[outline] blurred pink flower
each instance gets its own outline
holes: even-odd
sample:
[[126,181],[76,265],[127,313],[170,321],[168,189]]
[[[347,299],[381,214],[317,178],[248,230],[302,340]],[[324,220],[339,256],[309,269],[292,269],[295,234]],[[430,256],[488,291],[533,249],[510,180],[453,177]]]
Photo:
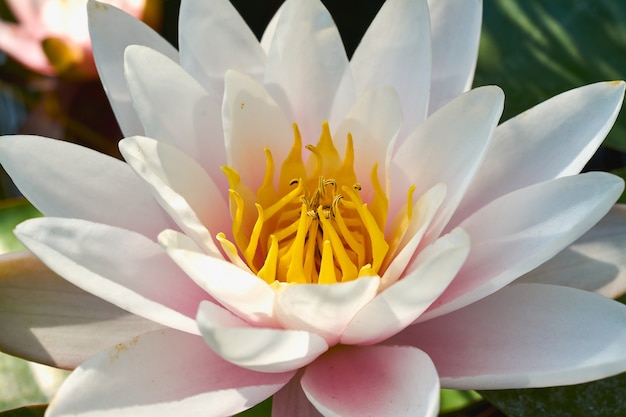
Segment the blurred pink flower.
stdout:
[[[86,8],[87,0],[6,0],[18,23],[0,21],[0,49],[30,69],[45,75],[61,75],[71,70],[72,74],[84,77],[95,77],[97,73],[94,65],[87,23]],[[146,0],[111,0],[109,3],[122,9],[139,19],[143,16]]]

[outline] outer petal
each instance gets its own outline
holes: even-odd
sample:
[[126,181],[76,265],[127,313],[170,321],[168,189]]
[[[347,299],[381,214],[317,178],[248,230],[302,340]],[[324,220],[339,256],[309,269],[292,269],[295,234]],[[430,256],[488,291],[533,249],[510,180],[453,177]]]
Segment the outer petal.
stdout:
[[504,97],[502,91],[498,87],[490,86],[475,89],[465,93],[431,116],[411,134],[409,138],[399,147],[392,161],[398,168],[397,176],[393,181],[394,186],[392,193],[399,192],[402,196],[411,184],[416,185],[415,194],[419,196],[435,184],[443,182],[447,187],[447,196],[425,239],[426,244],[432,242],[439,234],[454,212],[482,161],[492,134],[502,113]]
[[195,416],[227,416],[243,411],[271,395],[289,381],[294,373],[264,374],[250,371],[225,362],[209,349],[200,337],[169,329],[149,333],[119,344],[87,361],[74,371],[66,381],[47,411],[47,417],[74,416],[104,417],[112,415],[123,417],[142,415],[161,417],[176,415]]
[[275,163],[281,163],[286,157],[293,139],[293,131],[283,112],[262,85],[251,78],[236,71],[228,71],[225,76],[226,86],[223,105],[223,116],[224,132],[228,164],[240,174],[241,180],[249,189],[256,190],[263,180],[264,164],[258,162],[265,156],[264,147],[270,148]]
[[469,215],[491,201],[509,192],[544,181],[564,176],[576,174],[580,171],[604,139],[617,117],[624,95],[624,82],[619,82],[591,84],[559,95],[536,106],[499,126],[494,133],[493,144],[489,150],[482,165],[449,227],[453,227]]
[[329,13],[319,0],[292,0],[285,3],[281,10],[274,36],[269,50],[265,82],[267,89],[286,112],[290,120],[298,123],[305,143],[313,143],[317,141],[323,120],[328,120],[331,127],[337,126],[354,101],[353,83],[348,60],[338,31]]
[[464,389],[499,389],[537,387],[574,384],[610,376],[626,370],[626,309],[624,305],[595,294],[570,288],[538,284],[517,284],[503,289],[495,294],[459,311],[410,327],[386,343],[408,343],[426,351],[433,360],[445,388]]
[[228,0],[216,0],[208,2],[204,0],[185,0],[181,2],[179,33],[180,61],[182,66],[204,86],[212,97],[222,98],[224,90],[224,73],[230,69],[235,69],[251,76],[260,81],[263,77],[265,66],[265,54],[256,38],[245,22],[233,6]]
[[301,371],[293,379],[272,397],[272,417],[323,417],[308,399],[301,387],[300,379]]
[[227,319],[222,317],[217,323],[213,316],[216,306],[210,303],[203,303],[200,307],[197,318],[199,328],[207,343],[215,352],[227,361],[247,369],[263,372],[278,373],[295,370],[311,362],[329,348],[322,337],[305,331],[258,328],[251,327],[242,321],[237,322],[234,316],[230,318],[230,323],[225,323]]
[[571,245],[545,263],[520,278],[516,282],[530,282],[563,285],[595,292],[611,298],[618,298],[626,293],[626,257],[623,252],[626,247],[626,205],[615,205],[603,219],[585,234]]
[[202,168],[195,161],[173,146],[146,137],[131,137],[120,141],[120,149],[125,158],[138,175],[144,179],[151,187],[154,196],[177,224],[207,252],[213,256],[222,257],[214,241],[210,229],[214,234],[230,223],[229,210],[219,189]]
[[157,244],[143,236],[126,230],[75,219],[40,218],[26,221],[16,228],[15,234],[28,248],[54,271],[79,287],[130,312],[170,327],[197,334],[198,330],[193,320],[199,301],[209,299],[208,295],[184,275]]
[[86,148],[66,142],[32,136],[5,136],[0,141],[0,162],[24,195],[41,211],[48,216],[66,217],[83,219],[129,229],[155,238],[161,230],[174,226],[172,222],[154,200],[145,185],[126,164],[113,158]]
[[470,254],[457,277],[425,315],[420,317],[420,321],[453,311],[491,294],[546,261],[559,252],[589,229],[605,215],[622,192],[624,185],[623,180],[608,173],[595,172],[557,179],[519,190],[494,201],[467,219],[459,226],[470,234],[472,243]]
[[373,344],[385,339],[400,331],[409,325],[437,299],[456,275],[469,253],[470,238],[463,230],[458,229],[439,239],[432,245],[424,249],[419,255],[411,267],[400,280],[382,292],[356,314],[341,336],[341,344]]
[[363,277],[352,281],[330,285],[304,284],[289,287],[277,294],[276,301],[276,310],[277,318],[285,328],[311,331],[325,338],[328,344],[332,346],[337,343],[342,332],[357,312],[365,305],[373,299],[377,292],[380,281],[379,277]]
[[276,12],[271,18],[262,35],[260,42],[261,46],[267,55],[269,51],[271,44],[272,43],[282,8],[283,2]]
[[226,193],[227,187],[226,179],[219,167],[226,163],[221,114],[221,98],[211,98],[206,92],[203,87],[176,63],[165,56],[147,47],[134,45],[127,48],[125,54],[125,72],[135,108],[143,124],[146,136],[172,144],[196,160]]
[[384,417],[417,416],[437,416],[439,404],[439,383],[436,369],[428,356],[420,350],[404,346],[372,346],[370,347],[344,347],[331,350],[307,367],[302,378],[302,386],[307,397],[324,416],[346,417],[371,415]]
[[[354,142],[355,164],[355,170],[356,178],[367,179],[371,177],[372,166],[379,164],[378,174],[382,176],[383,185],[388,182],[388,168],[396,137],[402,123],[402,110],[398,95],[395,90],[388,86],[383,86],[367,92],[359,97],[333,136],[333,142],[338,149],[345,149],[347,141],[347,135],[351,134]],[[364,189],[360,192],[364,200],[368,201],[373,195],[373,191],[369,189]]]
[[276,327],[276,322],[274,316],[274,303],[275,293],[267,283],[250,273],[228,262],[204,255],[193,250],[176,246],[178,242],[170,241],[162,241],[162,244],[171,244],[166,248],[168,253],[177,264],[196,282],[224,306],[234,313],[248,322],[256,325]]
[[0,350],[13,355],[59,368],[72,369],[96,353],[123,340],[162,327],[157,324],[126,312],[103,300],[79,289],[57,275],[31,254],[26,251],[4,255],[0,259],[0,320],[2,324],[0,335]]
[[425,119],[427,113],[431,75],[431,59],[430,22],[426,0],[388,0],[383,5],[362,39],[353,56],[350,63],[354,76],[357,95],[382,85],[392,85],[398,93],[405,117],[404,124],[400,137],[405,137]]
[[89,29],[96,66],[106,92],[124,136],[130,136],[143,133],[143,128],[133,108],[130,95],[124,76],[124,49],[131,44],[146,45],[161,52],[173,60],[178,60],[178,52],[157,33],[141,21],[122,11],[110,5],[98,2],[94,0],[89,0],[87,8],[89,20]]
[[428,113],[432,113],[450,101],[455,97],[470,88],[472,84],[478,53],[482,15],[482,0],[457,1],[453,0],[428,0],[431,26],[432,58],[432,65],[429,108]]

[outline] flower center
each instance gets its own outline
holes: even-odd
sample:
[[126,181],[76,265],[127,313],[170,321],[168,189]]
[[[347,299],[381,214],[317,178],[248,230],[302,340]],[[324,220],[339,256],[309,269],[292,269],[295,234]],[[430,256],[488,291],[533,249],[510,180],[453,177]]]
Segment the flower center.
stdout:
[[[328,284],[353,280],[360,276],[382,275],[397,248],[397,238],[389,244],[384,233],[388,209],[388,198],[381,186],[377,172],[378,164],[372,166],[370,182],[373,197],[369,205],[361,200],[362,186],[357,181],[354,169],[354,152],[352,138],[348,133],[345,155],[342,161],[333,142],[327,122],[323,122],[320,140],[316,145],[306,145],[312,156],[306,165],[302,158],[302,141],[298,127],[294,123],[294,143],[280,170],[278,189],[273,186],[274,163],[271,151],[265,147],[265,175],[262,183],[255,193],[241,183],[238,173],[228,165],[222,168],[229,181],[229,195],[231,211],[233,243],[222,233],[218,233],[217,238],[226,254],[232,262],[246,268],[270,284],[277,282]],[[412,187],[409,191],[408,204],[403,213],[406,222],[411,217]]]

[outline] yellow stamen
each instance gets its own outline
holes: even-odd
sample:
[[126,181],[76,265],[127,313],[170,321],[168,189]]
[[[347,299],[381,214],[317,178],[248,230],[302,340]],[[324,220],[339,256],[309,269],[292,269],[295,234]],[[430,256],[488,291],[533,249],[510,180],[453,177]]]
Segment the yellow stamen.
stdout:
[[[390,243],[386,241],[384,232],[388,215],[389,202],[378,177],[378,163],[372,167],[370,182],[362,186],[358,183],[354,169],[355,155],[352,135],[348,134],[343,161],[333,143],[328,122],[323,122],[319,143],[306,146],[311,155],[305,166],[302,156],[302,140],[297,125],[293,124],[294,140],[291,150],[281,165],[278,187],[274,186],[275,166],[271,150],[265,149],[265,173],[261,184],[255,193],[242,184],[239,174],[229,166],[222,168],[230,184],[229,196],[231,211],[233,244],[222,232],[217,236],[225,255],[234,263],[248,268],[268,283],[282,287],[278,283],[308,283],[329,284],[353,280],[359,277],[382,275],[393,257],[402,238],[393,236]],[[393,228],[408,224],[412,215],[412,187],[408,194],[408,202],[394,222]],[[364,203],[360,195],[362,187],[369,189],[367,195],[372,196],[370,204]]]

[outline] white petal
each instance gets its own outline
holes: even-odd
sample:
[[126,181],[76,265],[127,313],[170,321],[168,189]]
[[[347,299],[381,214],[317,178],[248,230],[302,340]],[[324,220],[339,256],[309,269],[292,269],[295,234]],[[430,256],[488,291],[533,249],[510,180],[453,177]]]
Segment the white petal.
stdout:
[[305,143],[315,143],[319,137],[322,121],[327,120],[332,128],[337,126],[354,101],[353,83],[348,60],[338,31],[329,13],[319,0],[315,0],[287,1],[282,7],[273,39],[268,54],[267,69],[264,83],[267,89],[286,112],[290,120],[298,123]]
[[171,260],[160,246],[141,235],[122,229],[75,219],[41,218],[25,221],[14,230],[21,242],[55,272],[79,287],[130,312],[170,327],[197,334],[198,330],[193,319],[199,302],[211,298],[189,279]]
[[162,229],[174,227],[173,223],[153,199],[143,181],[124,163],[114,158],[71,143],[33,136],[5,136],[0,141],[0,162],[23,194],[41,211],[48,216],[78,218],[128,229],[144,234],[149,237],[155,238]]
[[[392,161],[397,167],[399,171],[392,171],[393,178],[393,193],[399,191],[401,196],[410,185],[416,185],[415,195],[420,195],[439,182],[447,185],[447,195],[443,204],[425,237],[425,242],[430,243],[437,237],[454,212],[482,161],[492,135],[502,111],[504,98],[502,91],[497,87],[489,86],[474,89],[460,96],[431,116],[411,134],[409,138],[399,147]],[[400,200],[397,196],[391,200]]]
[[293,141],[293,131],[283,112],[262,85],[244,74],[234,71],[229,71],[226,75],[226,87],[223,105],[223,122],[228,164],[240,174],[242,183],[252,190],[256,190],[261,184],[265,168],[264,159],[264,147],[269,148],[272,153],[275,164],[280,164],[286,157]]
[[626,309],[624,305],[595,294],[570,288],[539,284],[517,284],[504,289],[462,310],[410,327],[387,343],[408,343],[426,351],[434,361],[445,388],[464,389],[496,389],[525,388],[576,384],[613,375],[626,370]]
[[354,76],[357,95],[382,85],[391,85],[398,92],[405,118],[403,128],[400,137],[404,137],[425,119],[427,113],[431,78],[431,59],[430,22],[426,0],[388,0],[383,5],[363,37],[352,58],[350,63]]
[[2,324],[0,335],[0,350],[18,357],[64,369],[72,369],[103,349],[129,338],[162,327],[157,324],[129,313],[80,289],[57,275],[31,254],[27,252],[16,252],[0,256],[0,320]]
[[274,316],[274,303],[275,293],[268,284],[258,277],[228,262],[207,256],[194,251],[174,246],[170,246],[165,248],[172,258],[190,277],[224,306],[234,313],[248,322],[257,325],[275,327],[277,326]]
[[147,47],[134,45],[127,48],[125,54],[125,72],[135,108],[143,124],[146,136],[166,142],[175,146],[197,161],[226,193],[227,181],[220,168],[226,161],[221,120],[221,99],[211,98],[206,92],[203,87],[176,63],[165,56]]
[[422,417],[437,415],[439,404],[439,383],[436,369],[428,356],[420,350],[404,346],[373,346],[369,347],[350,347],[329,351],[307,367],[302,378],[302,386],[307,397],[324,416],[342,417],[363,416],[397,417],[401,416]]
[[268,374],[252,372],[225,362],[209,349],[201,337],[170,330],[163,330],[140,336],[119,344],[87,361],[71,374],[48,409],[47,415],[51,417],[64,416],[106,417],[112,415],[123,417],[133,417],[140,415],[163,417],[175,415],[194,416],[224,416],[238,413],[269,397],[289,381],[294,373]]
[[[357,179],[369,179],[374,165],[378,163],[378,174],[384,187],[388,181],[387,174],[394,143],[403,118],[402,111],[398,96],[394,89],[388,86],[383,86],[367,92],[360,96],[345,118],[341,123],[333,136],[333,141],[337,149],[342,150],[346,147],[348,132],[352,135],[354,146],[355,173]],[[364,201],[368,201],[373,195],[373,190],[365,187],[360,193]]]
[[129,164],[151,187],[155,198],[187,235],[194,239],[205,251],[213,256],[222,257],[213,239],[213,233],[217,233],[226,225],[230,224],[229,209],[219,189],[198,163],[173,146],[146,137],[131,137],[120,141],[120,150]]
[[304,331],[247,327],[240,323],[235,323],[228,328],[223,325],[224,319],[219,323],[215,323],[211,316],[214,309],[210,304],[203,302],[198,313],[198,326],[208,345],[219,355],[226,360],[234,364],[250,370],[273,373],[292,371],[308,364],[329,348],[323,338],[315,334]]
[[333,345],[337,343],[342,332],[357,312],[365,305],[373,299],[377,292],[380,280],[378,277],[363,277],[352,281],[330,285],[304,284],[287,287],[284,291],[278,293],[276,299],[276,317],[285,328],[310,331],[324,337],[329,345]]
[[459,1],[453,0],[429,0],[428,5],[430,14],[432,45],[432,65],[429,108],[428,114],[431,114],[463,92],[468,90],[472,84],[478,53],[482,15],[482,0]]
[[392,284],[401,277],[401,275],[413,257],[427,229],[431,223],[446,195],[446,186],[443,184],[437,184],[421,196],[412,208],[413,214],[408,225],[402,230],[393,230],[393,225],[389,233],[390,239],[394,238],[393,233],[402,233],[403,235],[398,247],[398,251],[382,276],[381,288],[385,288]]
[[469,236],[459,228],[448,235],[441,237],[432,245],[426,248],[420,253],[411,267],[400,280],[382,292],[356,314],[341,336],[341,344],[373,344],[385,339],[400,331],[409,325],[437,299],[456,275],[467,256],[470,245]]
[[626,205],[615,205],[603,219],[576,241],[547,262],[518,279],[515,283],[524,282],[533,282],[568,286],[585,290],[592,291],[611,298],[618,298],[626,293],[626,257],[623,252],[626,247]]
[[273,40],[276,29],[282,8],[283,2],[270,20],[263,33],[260,42],[261,46],[267,55],[269,51],[270,47]]
[[265,54],[255,36],[229,0],[215,0],[208,2],[204,0],[185,0],[181,2],[179,34],[180,59],[181,65],[205,87],[212,97],[222,98],[224,90],[224,75],[227,70],[234,69],[247,74],[261,81],[263,77],[265,66]]
[[506,195],[494,201],[471,216],[459,226],[470,235],[472,244],[469,256],[456,278],[428,312],[420,317],[420,321],[453,311],[491,294],[551,258],[587,231],[605,215],[622,192],[624,185],[620,178],[606,173],[595,172],[553,180],[528,187]]
[[624,94],[624,82],[619,82],[593,84],[575,89],[559,95],[536,106],[499,126],[495,131],[491,147],[488,152],[482,165],[449,227],[453,227],[473,212],[496,198],[520,188],[559,177],[576,174],[582,169],[604,139],[614,122],[620,109]]
[[101,80],[124,136],[143,134],[143,129],[141,123],[134,110],[124,75],[124,51],[127,46],[133,44],[145,45],[159,51],[174,60],[178,61],[178,52],[157,33],[143,22],[120,10],[110,5],[91,0],[89,0],[87,7],[89,22],[89,29],[95,61]]

